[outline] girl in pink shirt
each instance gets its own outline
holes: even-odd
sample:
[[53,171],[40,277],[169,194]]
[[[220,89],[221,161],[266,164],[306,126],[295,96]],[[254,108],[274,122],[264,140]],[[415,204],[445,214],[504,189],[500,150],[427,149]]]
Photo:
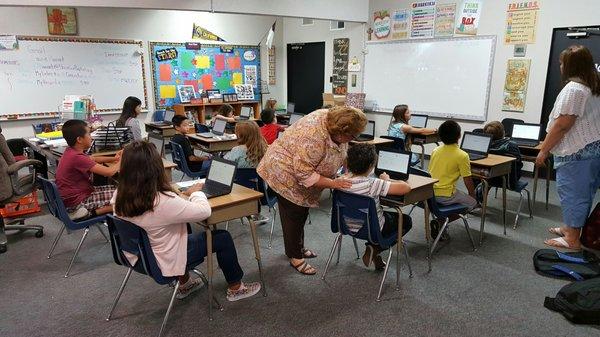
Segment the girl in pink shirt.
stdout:
[[[180,285],[177,298],[182,299],[203,286],[201,279],[192,279],[187,271],[186,265],[202,262],[207,255],[206,236],[204,232],[188,234],[186,223],[202,221],[211,215],[211,209],[205,194],[201,192],[202,184],[196,184],[183,193],[190,198],[187,200],[177,195],[172,189],[165,176],[161,157],[153,144],[141,141],[136,141],[126,146],[123,152],[118,188],[112,200],[115,215],[140,227],[146,231],[154,255],[164,277],[179,276]],[[235,246],[229,232],[217,229],[213,234],[213,248],[216,253],[218,262],[228,284],[227,299],[233,301],[252,296],[260,291],[260,283],[243,284],[242,280],[243,272],[238,262]],[[138,257],[125,253],[132,265],[137,262]]]

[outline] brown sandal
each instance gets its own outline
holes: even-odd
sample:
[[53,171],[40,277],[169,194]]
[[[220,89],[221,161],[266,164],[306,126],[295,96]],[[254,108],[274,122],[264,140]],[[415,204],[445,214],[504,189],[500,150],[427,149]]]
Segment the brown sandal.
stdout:
[[[315,268],[310,265],[304,260],[305,261],[300,262],[299,264],[295,265],[290,261],[290,265],[300,273],[304,275],[315,275],[317,272]],[[314,272],[309,272],[306,270],[310,270],[311,268],[313,271]]]
[[306,248],[302,248],[302,251],[303,257],[309,259],[318,257],[319,256],[310,250]]

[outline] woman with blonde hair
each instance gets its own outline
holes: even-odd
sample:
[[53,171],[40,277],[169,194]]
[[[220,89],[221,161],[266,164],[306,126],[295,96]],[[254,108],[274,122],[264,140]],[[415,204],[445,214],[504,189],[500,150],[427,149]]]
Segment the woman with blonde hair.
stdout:
[[320,109],[309,114],[297,121],[285,131],[283,137],[269,146],[265,155],[257,168],[258,173],[278,195],[279,213],[283,231],[285,250],[291,266],[304,275],[316,275],[316,269],[307,263],[305,259],[317,257],[315,253],[304,247],[304,227],[310,207],[318,207],[320,195],[324,189],[347,189],[353,185],[349,180],[336,178],[336,173],[345,160],[349,142],[359,136],[363,131],[367,123],[367,119],[364,113],[355,108],[338,106],[328,109]]

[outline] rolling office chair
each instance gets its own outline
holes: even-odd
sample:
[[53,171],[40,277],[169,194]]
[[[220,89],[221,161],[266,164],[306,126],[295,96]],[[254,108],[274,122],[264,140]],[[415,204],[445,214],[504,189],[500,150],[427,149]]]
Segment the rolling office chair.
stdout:
[[[27,159],[25,160],[16,161],[10,149],[8,143],[2,134],[0,129],[0,207],[4,207],[9,203],[16,202],[21,198],[31,193],[36,187],[36,167],[43,165],[40,161]],[[5,232],[7,230],[16,230],[20,232],[28,230],[36,230],[35,236],[39,238],[43,236],[43,226],[25,225],[24,219],[10,219],[5,223],[4,218],[0,216],[0,253],[7,252],[7,238]],[[18,171],[24,168],[29,168],[30,173],[24,176],[19,177]]]

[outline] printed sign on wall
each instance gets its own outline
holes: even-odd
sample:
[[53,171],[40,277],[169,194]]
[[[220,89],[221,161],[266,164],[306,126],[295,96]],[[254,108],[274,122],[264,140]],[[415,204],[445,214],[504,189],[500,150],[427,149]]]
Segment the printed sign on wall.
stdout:
[[508,6],[505,35],[505,44],[531,44],[536,42],[536,34],[539,6],[539,1],[529,1],[527,2],[520,2],[510,3]]
[[435,21],[436,1],[421,1],[419,2],[414,2],[411,7],[412,16],[411,23],[411,38],[430,38],[434,37],[435,27]]
[[456,9],[456,3],[451,3],[449,4],[438,4],[436,9],[435,30],[435,37],[445,37],[452,36],[454,32],[454,28]]
[[347,93],[348,79],[349,48],[349,38],[342,38],[338,39],[333,39],[333,73],[332,90],[334,94],[340,95],[344,95]]
[[406,9],[402,9],[393,12],[392,21],[392,26],[391,39],[407,39],[408,35],[409,11]]
[[479,23],[479,20],[481,12],[482,3],[478,1],[464,1],[461,9],[459,13],[459,19],[456,26],[455,34],[468,35],[476,35]]
[[386,39],[390,36],[391,26],[391,22],[390,15],[388,10],[381,10],[383,11],[378,11],[374,13],[374,17],[373,24],[375,37],[379,40]]

